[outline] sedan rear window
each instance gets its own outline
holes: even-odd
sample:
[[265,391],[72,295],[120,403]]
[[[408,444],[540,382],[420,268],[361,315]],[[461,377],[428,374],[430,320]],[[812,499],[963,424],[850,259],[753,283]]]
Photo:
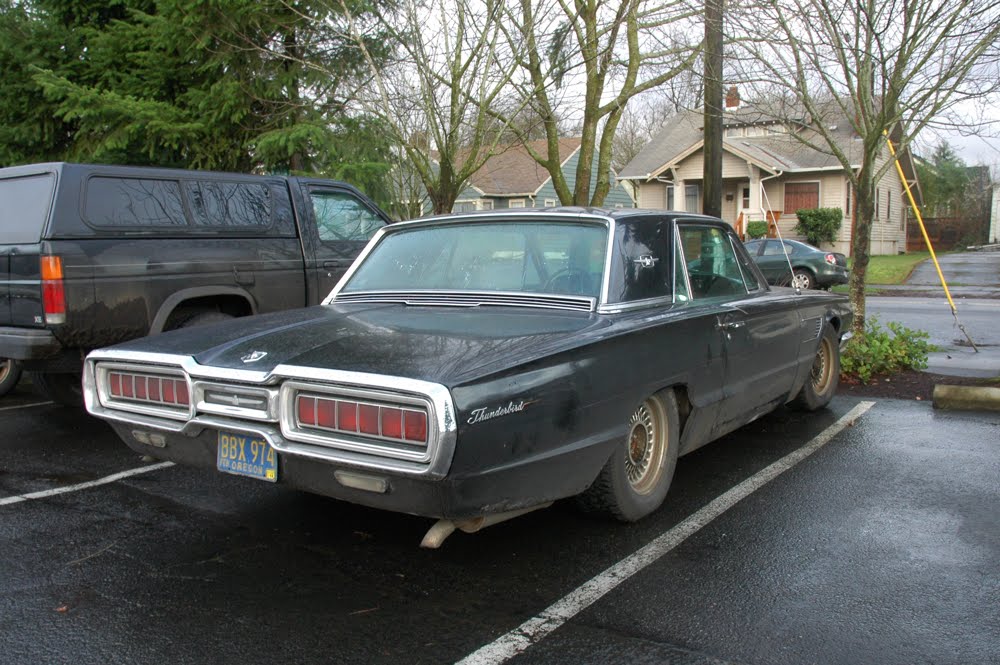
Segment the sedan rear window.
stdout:
[[608,233],[603,225],[568,224],[530,222],[526,223],[484,223],[460,224],[431,228],[414,228],[388,234],[374,249],[343,288],[342,292],[436,290],[459,291],[496,291],[565,294],[598,297],[602,281]]
[[39,242],[48,217],[55,183],[55,176],[50,173],[0,180],[0,244],[29,244]]

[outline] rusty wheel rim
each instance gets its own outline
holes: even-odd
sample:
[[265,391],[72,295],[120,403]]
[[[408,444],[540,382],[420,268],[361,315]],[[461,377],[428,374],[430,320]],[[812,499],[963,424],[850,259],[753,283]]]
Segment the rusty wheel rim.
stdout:
[[662,464],[666,446],[663,440],[662,411],[654,400],[650,398],[637,408],[629,418],[629,432],[626,441],[625,468],[628,481],[633,490],[640,494],[647,494],[655,488],[662,473]]
[[833,378],[833,351],[831,342],[825,336],[821,341],[815,357],[810,376],[811,382],[815,393],[823,395],[829,387]]

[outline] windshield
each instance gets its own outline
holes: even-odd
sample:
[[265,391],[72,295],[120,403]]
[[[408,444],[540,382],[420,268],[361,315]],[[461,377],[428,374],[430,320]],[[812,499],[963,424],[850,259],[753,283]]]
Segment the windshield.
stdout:
[[565,294],[598,297],[604,269],[608,232],[606,227],[599,224],[536,222],[448,224],[444,226],[418,227],[387,234],[366,258],[343,288],[341,292],[438,290],[459,291],[490,291]]

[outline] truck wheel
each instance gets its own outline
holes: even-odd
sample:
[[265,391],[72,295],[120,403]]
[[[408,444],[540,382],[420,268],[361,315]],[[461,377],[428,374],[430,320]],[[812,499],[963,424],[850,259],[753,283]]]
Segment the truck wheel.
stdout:
[[672,390],[664,390],[644,400],[629,417],[627,437],[616,449],[593,484],[577,498],[584,510],[609,516],[624,522],[637,521],[654,511],[661,505],[668,491],[676,465],[679,447],[679,417],[676,396]]
[[79,372],[65,373],[59,373],[29,372],[28,374],[32,382],[43,395],[60,405],[79,408],[84,407],[84,402],[82,390],[82,377]]
[[809,376],[799,393],[790,404],[796,408],[808,411],[814,411],[824,407],[830,402],[836,391],[839,384],[840,364],[840,358],[839,347],[836,334],[832,326],[826,324],[820,340]]
[[16,387],[21,375],[21,367],[19,362],[12,359],[0,358],[0,397],[4,396]]

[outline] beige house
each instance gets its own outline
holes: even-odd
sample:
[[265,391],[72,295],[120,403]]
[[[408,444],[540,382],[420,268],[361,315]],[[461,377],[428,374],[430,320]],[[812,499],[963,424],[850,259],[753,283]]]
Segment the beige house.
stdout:
[[[854,214],[853,192],[839,162],[832,154],[808,146],[795,136],[808,139],[815,145],[824,145],[823,140],[803,122],[778,122],[751,106],[741,105],[732,88],[727,98],[724,120],[722,217],[742,234],[750,221],[768,221],[769,235],[805,239],[793,230],[798,222],[794,211],[805,208],[840,208],[844,214],[837,241],[822,248],[851,255]],[[619,180],[632,181],[638,208],[702,211],[703,147],[703,116],[699,110],[675,115],[619,174]],[[896,168],[890,168],[877,185],[877,201],[871,239],[872,254],[905,253],[907,212],[905,195]],[[860,143],[847,121],[828,124],[843,151],[860,166]],[[908,153],[901,160],[907,179],[915,183],[915,171]],[[880,163],[891,157],[885,148]]]

